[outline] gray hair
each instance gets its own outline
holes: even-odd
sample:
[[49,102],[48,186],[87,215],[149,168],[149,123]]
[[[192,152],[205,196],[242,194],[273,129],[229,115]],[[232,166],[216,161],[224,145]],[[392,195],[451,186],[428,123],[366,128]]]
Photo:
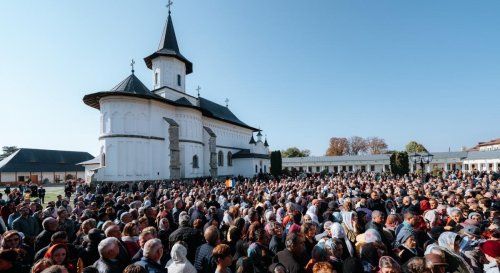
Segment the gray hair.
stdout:
[[44,230],[47,230],[49,224],[53,223],[57,221],[55,218],[49,217],[45,219],[44,219],[42,223],[42,226]]
[[148,257],[149,258],[151,254],[157,251],[159,247],[162,247],[162,243],[160,239],[154,238],[156,239],[151,239],[146,242],[144,246],[143,253],[144,257]]
[[123,221],[124,217],[128,217],[126,216],[132,217],[132,214],[128,212],[123,212],[125,213],[122,213],[120,217],[120,221]]
[[100,256],[103,257],[105,254],[112,246],[117,245],[118,245],[118,239],[117,239],[113,237],[108,237],[110,238],[106,238],[99,243],[98,247],[98,251]]

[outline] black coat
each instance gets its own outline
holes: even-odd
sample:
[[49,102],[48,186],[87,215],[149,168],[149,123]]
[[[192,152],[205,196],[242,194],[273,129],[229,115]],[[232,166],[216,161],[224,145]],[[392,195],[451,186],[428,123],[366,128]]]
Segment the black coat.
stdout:
[[203,244],[204,240],[200,233],[196,229],[189,227],[180,227],[176,230],[169,236],[170,250],[176,242],[181,241],[185,242],[187,244],[188,252],[187,257],[190,262],[194,265],[195,255],[196,251],[199,246]]
[[100,258],[93,264],[94,268],[95,266],[99,272],[100,273],[122,273],[123,269],[124,269],[126,264],[123,264],[118,261],[119,260],[113,261],[104,258]]
[[167,269],[166,269],[159,264],[145,257],[144,257],[139,261],[135,262],[135,265],[138,265],[144,268],[145,268],[148,273],[167,273]]
[[287,248],[282,251],[278,252],[277,256],[280,263],[284,265],[288,272],[289,273],[305,273],[305,269],[303,264],[302,266],[300,263]]

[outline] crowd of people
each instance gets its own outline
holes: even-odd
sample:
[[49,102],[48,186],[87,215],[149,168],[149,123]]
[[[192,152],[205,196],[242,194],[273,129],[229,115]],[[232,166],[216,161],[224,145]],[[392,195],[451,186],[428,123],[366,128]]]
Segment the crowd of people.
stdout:
[[20,187],[6,190],[0,209],[0,272],[11,273],[160,273],[164,272],[209,273],[334,273],[403,273],[454,273],[499,273],[500,248],[500,181],[497,173],[486,172],[463,173],[458,171],[423,179],[415,175],[398,176],[365,172],[347,172],[327,175],[257,179],[241,179],[235,185],[208,179],[199,179],[188,182],[103,183],[93,187],[79,183],[65,187],[65,195],[44,204],[41,199],[29,195]]

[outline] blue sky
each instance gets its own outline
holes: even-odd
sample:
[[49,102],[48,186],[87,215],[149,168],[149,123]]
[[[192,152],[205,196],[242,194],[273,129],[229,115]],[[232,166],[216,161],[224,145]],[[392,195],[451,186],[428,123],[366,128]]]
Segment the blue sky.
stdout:
[[[459,150],[463,146],[473,146],[478,142],[500,137],[499,119],[500,115],[500,1],[430,1],[399,1],[333,0],[300,1],[296,0],[254,1],[219,0],[215,1],[178,0],[173,3],[172,16],[181,53],[193,62],[194,72],[186,78],[188,94],[196,94],[195,87],[201,86],[201,96],[222,104],[229,97],[229,108],[244,122],[263,129],[273,150],[296,146],[302,149],[310,149],[313,155],[323,155],[331,137],[377,136],[385,139],[391,149],[402,149],[410,139],[422,143],[431,151]],[[99,112],[81,102],[85,94],[110,89],[130,74],[130,59],[136,59],[135,73],[150,89],[152,78],[142,59],[157,49],[167,15],[166,0],[107,0],[65,1],[48,0],[44,1],[8,1],[1,4],[0,29],[0,87],[1,117],[0,146],[86,151],[98,154]]]

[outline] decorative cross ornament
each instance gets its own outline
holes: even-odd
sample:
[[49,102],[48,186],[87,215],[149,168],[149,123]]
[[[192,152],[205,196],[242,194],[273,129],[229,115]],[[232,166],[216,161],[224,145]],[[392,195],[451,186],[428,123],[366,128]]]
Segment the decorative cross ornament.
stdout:
[[226,107],[228,107],[228,104],[229,100],[230,99],[226,98],[225,103],[226,103]]
[[174,3],[170,0],[168,0],[168,4],[165,6],[169,9],[168,10],[169,15],[171,12],[171,7],[173,4]]
[[196,90],[197,90],[198,94],[198,97],[200,97],[200,92],[201,88],[199,85]]
[[131,71],[133,75],[134,73],[134,66],[135,62],[133,58],[131,61],[130,67],[131,65],[132,70]]

